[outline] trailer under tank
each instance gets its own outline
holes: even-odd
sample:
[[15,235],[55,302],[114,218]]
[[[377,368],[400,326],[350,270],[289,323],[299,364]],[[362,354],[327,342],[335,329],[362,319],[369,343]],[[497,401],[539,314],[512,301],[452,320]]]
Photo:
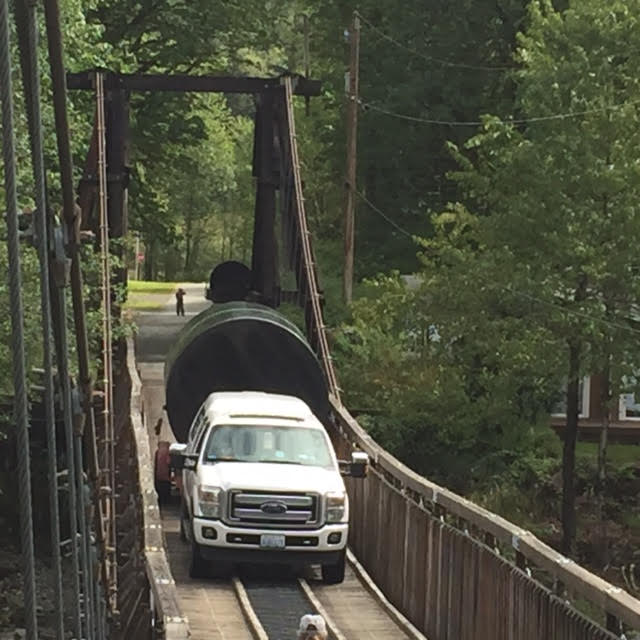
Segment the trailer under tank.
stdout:
[[216,391],[262,391],[296,396],[305,401],[321,422],[325,422],[329,413],[328,390],[322,367],[303,334],[294,324],[272,308],[250,302],[229,302],[214,305],[188,322],[180,332],[166,359],[165,374],[166,410],[175,438],[180,442],[186,442],[189,428],[199,408],[209,394]]

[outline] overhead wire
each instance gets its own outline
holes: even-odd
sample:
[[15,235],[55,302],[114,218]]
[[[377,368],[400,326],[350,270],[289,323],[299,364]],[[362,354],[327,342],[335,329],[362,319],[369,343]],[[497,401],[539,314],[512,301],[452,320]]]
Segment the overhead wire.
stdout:
[[[633,327],[615,322],[574,309],[567,308],[560,303],[540,298],[512,288],[507,286],[499,285],[495,286],[514,295],[551,307],[555,308],[562,312],[605,325],[615,329],[626,331],[640,335],[640,330]],[[627,321],[632,319],[628,316]],[[619,317],[619,314],[615,314]]]
[[376,213],[384,219],[391,225],[401,233],[406,236],[412,239],[415,237],[415,234],[410,233],[399,225],[391,218],[375,205],[362,193],[358,190],[354,189],[356,195],[372,209]]
[[[628,106],[640,104],[640,99],[623,103],[585,110],[553,114],[546,116],[536,116],[528,118],[498,118],[496,121],[502,124],[519,125],[541,122],[570,119],[610,111],[614,111]],[[480,120],[470,121],[454,121],[426,118],[399,113],[372,103],[366,102],[361,99],[358,101],[363,111],[370,110],[384,114],[397,119],[420,123],[445,126],[476,127],[484,125],[486,123]]]
[[[616,329],[630,332],[640,334],[640,329],[636,329],[630,326],[602,318],[574,309],[568,308],[560,303],[547,300],[522,292],[511,287],[492,282],[485,282],[486,285],[492,288],[499,289],[516,296],[522,297],[541,304],[558,309],[559,311],[605,325]],[[371,209],[404,235],[414,240],[420,234],[413,234],[404,229],[359,191],[355,190],[356,195],[366,203]],[[631,318],[623,318],[628,321]]]
[[361,21],[385,40],[410,53],[427,61],[436,63],[449,68],[454,68],[475,71],[502,72],[515,68],[507,65],[500,66],[478,65],[456,62],[440,58],[418,51],[402,43],[385,32],[374,24],[359,12],[355,12]]
[[[450,61],[435,57],[418,51],[407,46],[383,31],[359,12],[356,12],[361,21],[374,31],[379,36],[400,48],[416,56],[431,62],[436,62],[447,67],[474,70],[502,72],[516,68],[512,66],[497,66],[475,65]],[[442,126],[465,127],[478,127],[484,124],[483,120],[462,121],[428,118],[401,113],[377,104],[359,99],[358,101],[363,111],[370,110],[399,119],[412,122]],[[640,104],[640,100],[637,100],[590,109],[572,111],[541,116],[536,116],[521,118],[499,117],[498,121],[503,124],[519,125],[580,117],[597,113],[601,113],[622,108],[629,105]]]
[[[568,119],[616,110],[627,106],[640,104],[640,100],[637,100],[590,109],[523,118],[499,118],[498,122],[503,124],[522,125],[532,123]],[[561,304],[542,299],[504,286],[491,283],[496,287],[513,295],[519,296],[544,305],[552,307],[569,314],[603,324],[616,329],[640,334],[640,330],[576,310],[567,308]],[[490,67],[457,63],[433,57],[408,47],[380,29],[359,12],[357,12],[358,18],[381,37],[410,53],[429,61],[437,62],[447,66],[479,70],[506,71],[514,67]],[[399,113],[372,103],[357,99],[363,111],[370,110],[403,120],[412,122],[446,126],[468,126],[477,127],[485,124],[483,120],[467,121],[456,121],[426,118]],[[416,235],[409,232],[398,224],[358,190],[354,189],[355,193],[371,209],[402,234],[413,239]]]

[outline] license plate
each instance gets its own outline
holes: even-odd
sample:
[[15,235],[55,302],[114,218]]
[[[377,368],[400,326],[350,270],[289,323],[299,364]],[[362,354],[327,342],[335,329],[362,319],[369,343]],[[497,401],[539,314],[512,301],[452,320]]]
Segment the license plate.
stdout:
[[283,535],[263,534],[265,535],[261,535],[260,542],[260,548],[277,549],[285,549],[285,536]]

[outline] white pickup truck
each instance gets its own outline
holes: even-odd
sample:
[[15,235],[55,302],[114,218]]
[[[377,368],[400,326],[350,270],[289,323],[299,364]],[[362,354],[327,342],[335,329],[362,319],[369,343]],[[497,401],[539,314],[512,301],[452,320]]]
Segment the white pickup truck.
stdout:
[[368,460],[366,454],[354,451],[350,463],[338,461],[324,427],[302,400],[291,396],[249,391],[212,393],[201,406],[189,430],[187,443],[170,445],[172,467],[182,469],[181,514],[181,537],[191,545],[190,577],[204,577],[211,567],[222,568],[234,563],[257,562],[293,565],[321,564],[324,583],[339,583],[344,579],[345,555],[348,532],[349,506],[342,475],[365,477]]

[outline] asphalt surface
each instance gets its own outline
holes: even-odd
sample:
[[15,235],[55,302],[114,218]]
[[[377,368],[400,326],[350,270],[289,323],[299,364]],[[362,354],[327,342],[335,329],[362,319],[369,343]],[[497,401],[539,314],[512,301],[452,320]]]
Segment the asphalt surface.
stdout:
[[[184,324],[196,315],[209,307],[211,303],[204,298],[205,284],[184,283],[180,285],[186,292],[184,300],[185,316],[176,316],[175,295],[168,296],[164,308],[156,311],[143,311],[135,314],[134,321],[137,327],[136,346],[136,357],[143,383],[143,399],[149,427],[152,451],[155,451],[158,441],[162,440],[171,442],[175,440],[164,411],[164,362],[169,349]],[[161,419],[160,433],[156,434],[155,427]]]

